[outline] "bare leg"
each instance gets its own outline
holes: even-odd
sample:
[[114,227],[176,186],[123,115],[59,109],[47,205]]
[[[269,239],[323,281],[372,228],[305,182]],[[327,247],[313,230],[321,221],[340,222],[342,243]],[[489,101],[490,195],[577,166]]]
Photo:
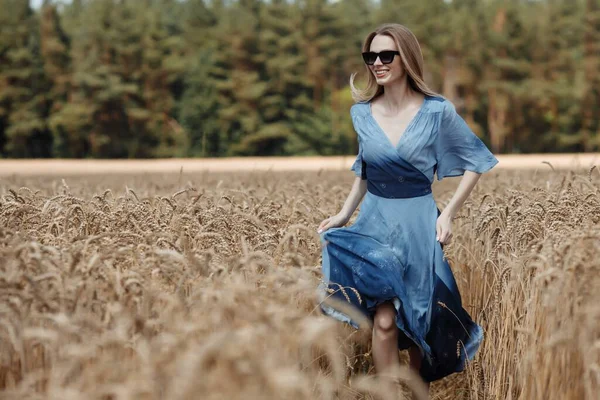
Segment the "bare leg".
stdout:
[[[374,320],[372,340],[372,349],[374,366],[377,374],[385,373],[391,369],[400,366],[398,347],[398,340],[399,330],[396,324],[396,309],[392,303],[386,302],[378,306],[375,313]],[[390,389],[396,390],[394,382],[388,381],[384,384],[389,385]]]
[[[419,349],[415,346],[411,346],[409,349],[410,362],[410,368],[412,368],[414,372],[418,374],[421,367],[422,361],[422,357]],[[425,382],[426,387],[429,394],[430,385],[430,382]]]

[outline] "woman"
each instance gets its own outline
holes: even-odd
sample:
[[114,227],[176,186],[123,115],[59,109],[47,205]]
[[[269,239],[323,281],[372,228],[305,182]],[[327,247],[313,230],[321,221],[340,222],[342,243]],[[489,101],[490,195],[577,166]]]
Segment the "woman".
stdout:
[[[366,89],[362,91],[353,86],[354,74],[349,80],[356,102],[350,110],[359,145],[358,156],[351,168],[357,176],[348,197],[339,213],[322,221],[319,226],[323,259],[322,269],[324,278],[319,291],[322,296],[331,296],[350,303],[373,321],[372,353],[377,373],[399,366],[398,349],[409,349],[411,367],[417,370],[427,384],[464,369],[466,361],[473,358],[483,338],[482,330],[462,307],[461,298],[449,265],[443,255],[442,246],[449,243],[452,237],[451,222],[482,174],[496,165],[498,161],[458,114],[450,102],[428,88],[423,79],[423,58],[417,39],[406,27],[398,24],[385,24],[367,36],[363,46],[363,56],[369,75]],[[442,212],[436,206],[431,189],[434,172],[441,179],[448,176],[463,176],[455,194]],[[358,324],[347,314],[321,302],[323,312],[358,328]],[[362,205],[354,225],[343,228],[362,199]]]

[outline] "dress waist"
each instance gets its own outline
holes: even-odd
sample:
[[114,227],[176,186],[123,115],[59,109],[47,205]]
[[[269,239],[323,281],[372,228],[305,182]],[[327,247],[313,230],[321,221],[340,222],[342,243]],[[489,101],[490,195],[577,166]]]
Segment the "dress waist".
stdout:
[[419,184],[397,184],[393,182],[385,181],[387,182],[375,182],[369,179],[367,181],[367,190],[371,193],[377,196],[387,198],[407,198],[420,197],[432,193],[431,185],[426,186]]
[[378,168],[363,162],[363,178],[367,180],[367,190],[371,193],[377,196],[387,198],[407,198],[420,197],[432,193],[432,189],[430,181],[421,173],[415,169],[406,168],[397,170],[398,174],[394,177],[388,171],[384,171]]

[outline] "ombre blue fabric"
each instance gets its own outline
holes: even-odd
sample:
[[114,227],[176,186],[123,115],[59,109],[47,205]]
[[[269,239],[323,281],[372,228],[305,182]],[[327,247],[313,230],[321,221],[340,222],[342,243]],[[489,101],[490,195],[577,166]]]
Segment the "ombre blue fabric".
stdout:
[[[444,257],[442,245],[436,240],[436,222],[440,212],[432,195],[431,184],[436,173],[439,181],[445,177],[463,175],[465,170],[483,173],[494,167],[498,161],[485,145],[469,128],[450,102],[442,98],[427,96],[417,114],[409,124],[395,147],[373,118],[369,102],[355,104],[351,109],[352,121],[358,136],[359,152],[351,168],[355,175],[367,180],[367,190],[354,224],[348,227],[331,228],[321,234],[323,283],[318,287],[322,301],[327,295],[349,303],[372,321],[376,306],[390,300],[397,311],[396,324],[400,330],[398,349],[404,349],[416,344],[424,357],[420,373],[424,380],[430,382],[463,370],[467,359],[472,360],[483,338],[483,330],[463,308],[460,294],[450,267]],[[342,312],[322,303],[320,309],[325,313],[358,329],[358,323]]]

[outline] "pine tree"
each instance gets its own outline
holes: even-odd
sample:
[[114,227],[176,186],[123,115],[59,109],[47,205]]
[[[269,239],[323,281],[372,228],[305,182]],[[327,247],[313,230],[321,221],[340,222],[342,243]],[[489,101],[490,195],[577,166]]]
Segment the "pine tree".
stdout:
[[595,0],[586,0],[585,11],[585,20],[583,44],[583,54],[584,78],[586,83],[585,90],[581,103],[582,119],[582,124],[580,134],[582,141],[583,147],[585,151],[598,151],[600,148],[600,45],[600,4]]
[[[137,86],[125,81],[122,75],[121,66],[128,62],[128,69],[134,69],[136,54],[120,57],[119,46],[123,46],[134,37],[119,32],[120,19],[127,17],[122,12],[124,6],[115,4],[109,0],[94,0],[87,3],[74,2],[71,12],[77,16],[67,24],[71,30],[72,43],[71,54],[73,65],[72,88],[68,102],[59,114],[53,115],[52,122],[53,129],[66,139],[69,157],[126,157],[129,153],[131,138],[129,124],[135,125],[137,121],[146,117],[148,112],[140,108],[134,109],[132,121],[127,118],[126,107],[130,96],[136,101],[138,94]],[[135,26],[127,21],[130,27]]]
[[43,58],[44,70],[51,86],[47,94],[49,105],[49,109],[46,116],[53,138],[53,156],[66,157],[70,156],[69,134],[56,123],[64,116],[63,112],[68,103],[71,87],[71,80],[72,76],[70,50],[70,39],[62,27],[61,20],[55,5],[48,2],[43,5],[41,12],[40,26],[41,36],[41,53]]
[[47,109],[47,101],[45,94],[48,89],[48,83],[45,77],[40,52],[39,21],[31,9],[27,0],[0,0],[0,9],[12,11],[1,14],[0,23],[3,28],[0,32],[0,106],[0,143],[3,147],[3,153],[13,157],[47,157],[51,155],[51,137],[48,131],[44,117]]
[[519,1],[512,1],[507,2],[501,1],[495,2],[495,6],[490,8],[492,12],[491,21],[488,41],[493,44],[485,55],[489,61],[485,65],[481,88],[486,91],[488,104],[487,115],[487,121],[492,151],[497,152],[505,151],[511,144],[512,134],[515,130],[513,126],[515,109],[522,94],[522,83],[526,81],[530,72],[530,65],[524,58],[527,54],[526,44],[530,38],[523,22],[519,7]]
[[434,57],[429,62],[434,65],[435,86],[441,86],[441,93],[455,104],[457,110],[476,133],[483,137],[486,130],[484,126],[477,117],[485,110],[481,99],[485,97],[479,90],[479,85],[482,80],[487,60],[486,38],[488,37],[488,19],[485,13],[486,4],[476,0],[457,0],[445,5],[440,23],[444,26],[441,33],[431,40]]
[[580,150],[581,138],[577,135],[578,127],[572,122],[581,118],[577,105],[576,80],[580,68],[581,40],[583,36],[582,9],[576,6],[581,3],[564,0],[550,0],[547,17],[548,56],[545,64],[546,68],[547,96],[546,116],[550,124],[550,131],[546,133],[545,141],[554,148],[564,148],[574,151]]
[[173,118],[175,105],[173,93],[177,90],[179,77],[184,69],[182,43],[177,35],[169,35],[169,19],[163,19],[164,9],[174,5],[164,1],[139,3],[128,2],[114,3],[109,0],[95,0],[83,5],[77,4],[80,24],[74,26],[72,55],[74,62],[73,89],[68,103],[62,112],[53,118],[53,125],[56,130],[67,132],[72,156],[113,157],[144,157],[176,155],[188,145],[185,132]]
[[[47,26],[50,31],[57,29],[53,34],[56,40],[64,42],[58,26],[64,27],[65,35],[68,39],[68,47],[69,69],[67,98],[63,104],[60,100],[60,94],[56,93],[57,97],[56,104],[53,103],[48,122],[49,127],[53,134],[53,152],[55,156],[67,158],[80,158],[89,156],[89,144],[88,135],[92,128],[92,110],[88,105],[85,97],[76,81],[76,73],[79,69],[79,61],[76,57],[78,53],[74,50],[73,37],[77,40],[82,24],[82,16],[84,12],[84,7],[81,0],[73,0],[70,4],[66,5],[60,13],[59,21],[55,24],[49,22]],[[65,66],[59,62],[58,65]],[[56,75],[60,75],[59,71]]]
[[179,120],[184,128],[188,132],[189,146],[186,156],[214,157],[226,154],[228,142],[221,140],[218,117],[218,105],[217,90],[212,77],[212,51],[207,49],[200,49],[195,55],[195,59],[187,68],[184,82],[185,90],[179,106]]
[[[147,131],[158,140],[157,147],[152,151],[151,156],[165,157],[185,155],[189,144],[187,133],[173,117],[176,113],[175,106],[175,96],[180,96],[183,75],[186,67],[184,57],[184,51],[185,45],[182,38],[182,32],[175,22],[179,14],[178,11],[181,7],[179,2],[171,0],[161,0],[154,5],[150,5],[146,11],[137,7],[135,11],[144,17],[141,43],[142,61],[138,68],[138,75],[133,79],[141,89],[143,109],[149,111],[149,117],[142,129]],[[144,138],[140,138],[137,142],[140,147],[145,145]]]
[[219,100],[218,114],[220,141],[228,144],[225,155],[239,155],[254,151],[260,156],[260,149],[255,148],[249,149],[240,144],[244,138],[254,134],[259,130],[263,123],[259,107],[259,103],[267,88],[267,83],[260,80],[261,64],[258,58],[258,34],[260,30],[259,14],[262,3],[257,0],[244,0],[236,3],[230,7],[220,16],[218,25],[214,28],[218,31],[219,50],[214,56],[214,67],[211,73],[214,78]]
[[297,154],[334,154],[340,136],[334,133],[337,117],[332,110],[332,95],[340,89],[337,85],[346,84],[347,80],[335,77],[342,74],[341,67],[344,61],[345,47],[338,45],[344,37],[344,26],[342,21],[334,11],[334,7],[325,0],[306,0],[296,2],[293,13],[294,19],[294,29],[298,31],[297,44],[301,71],[299,84],[307,89],[302,91],[290,101],[286,112],[293,125],[293,134],[285,147],[287,152]]
[[218,117],[218,102],[215,76],[221,72],[215,69],[216,61],[213,57],[219,52],[218,32],[215,28],[219,16],[222,11],[222,4],[214,4],[210,8],[201,0],[191,0],[185,3],[185,16],[183,20],[183,35],[188,49],[186,69],[184,73],[183,94],[179,104],[177,114],[180,122],[188,134],[189,140],[188,156],[212,157],[224,155],[227,151],[227,142],[221,139]]
[[335,80],[329,102],[331,110],[331,147],[327,154],[356,154],[358,150],[357,136],[353,128],[351,119],[349,115],[350,108],[354,102],[352,98],[349,83],[349,78],[351,73],[357,72],[358,81],[365,74],[366,68],[361,56],[362,47],[364,39],[375,27],[373,7],[371,0],[343,0],[332,5],[332,12],[337,18],[340,31],[339,37],[335,45],[340,51],[339,63],[335,66],[337,71],[332,74]]

